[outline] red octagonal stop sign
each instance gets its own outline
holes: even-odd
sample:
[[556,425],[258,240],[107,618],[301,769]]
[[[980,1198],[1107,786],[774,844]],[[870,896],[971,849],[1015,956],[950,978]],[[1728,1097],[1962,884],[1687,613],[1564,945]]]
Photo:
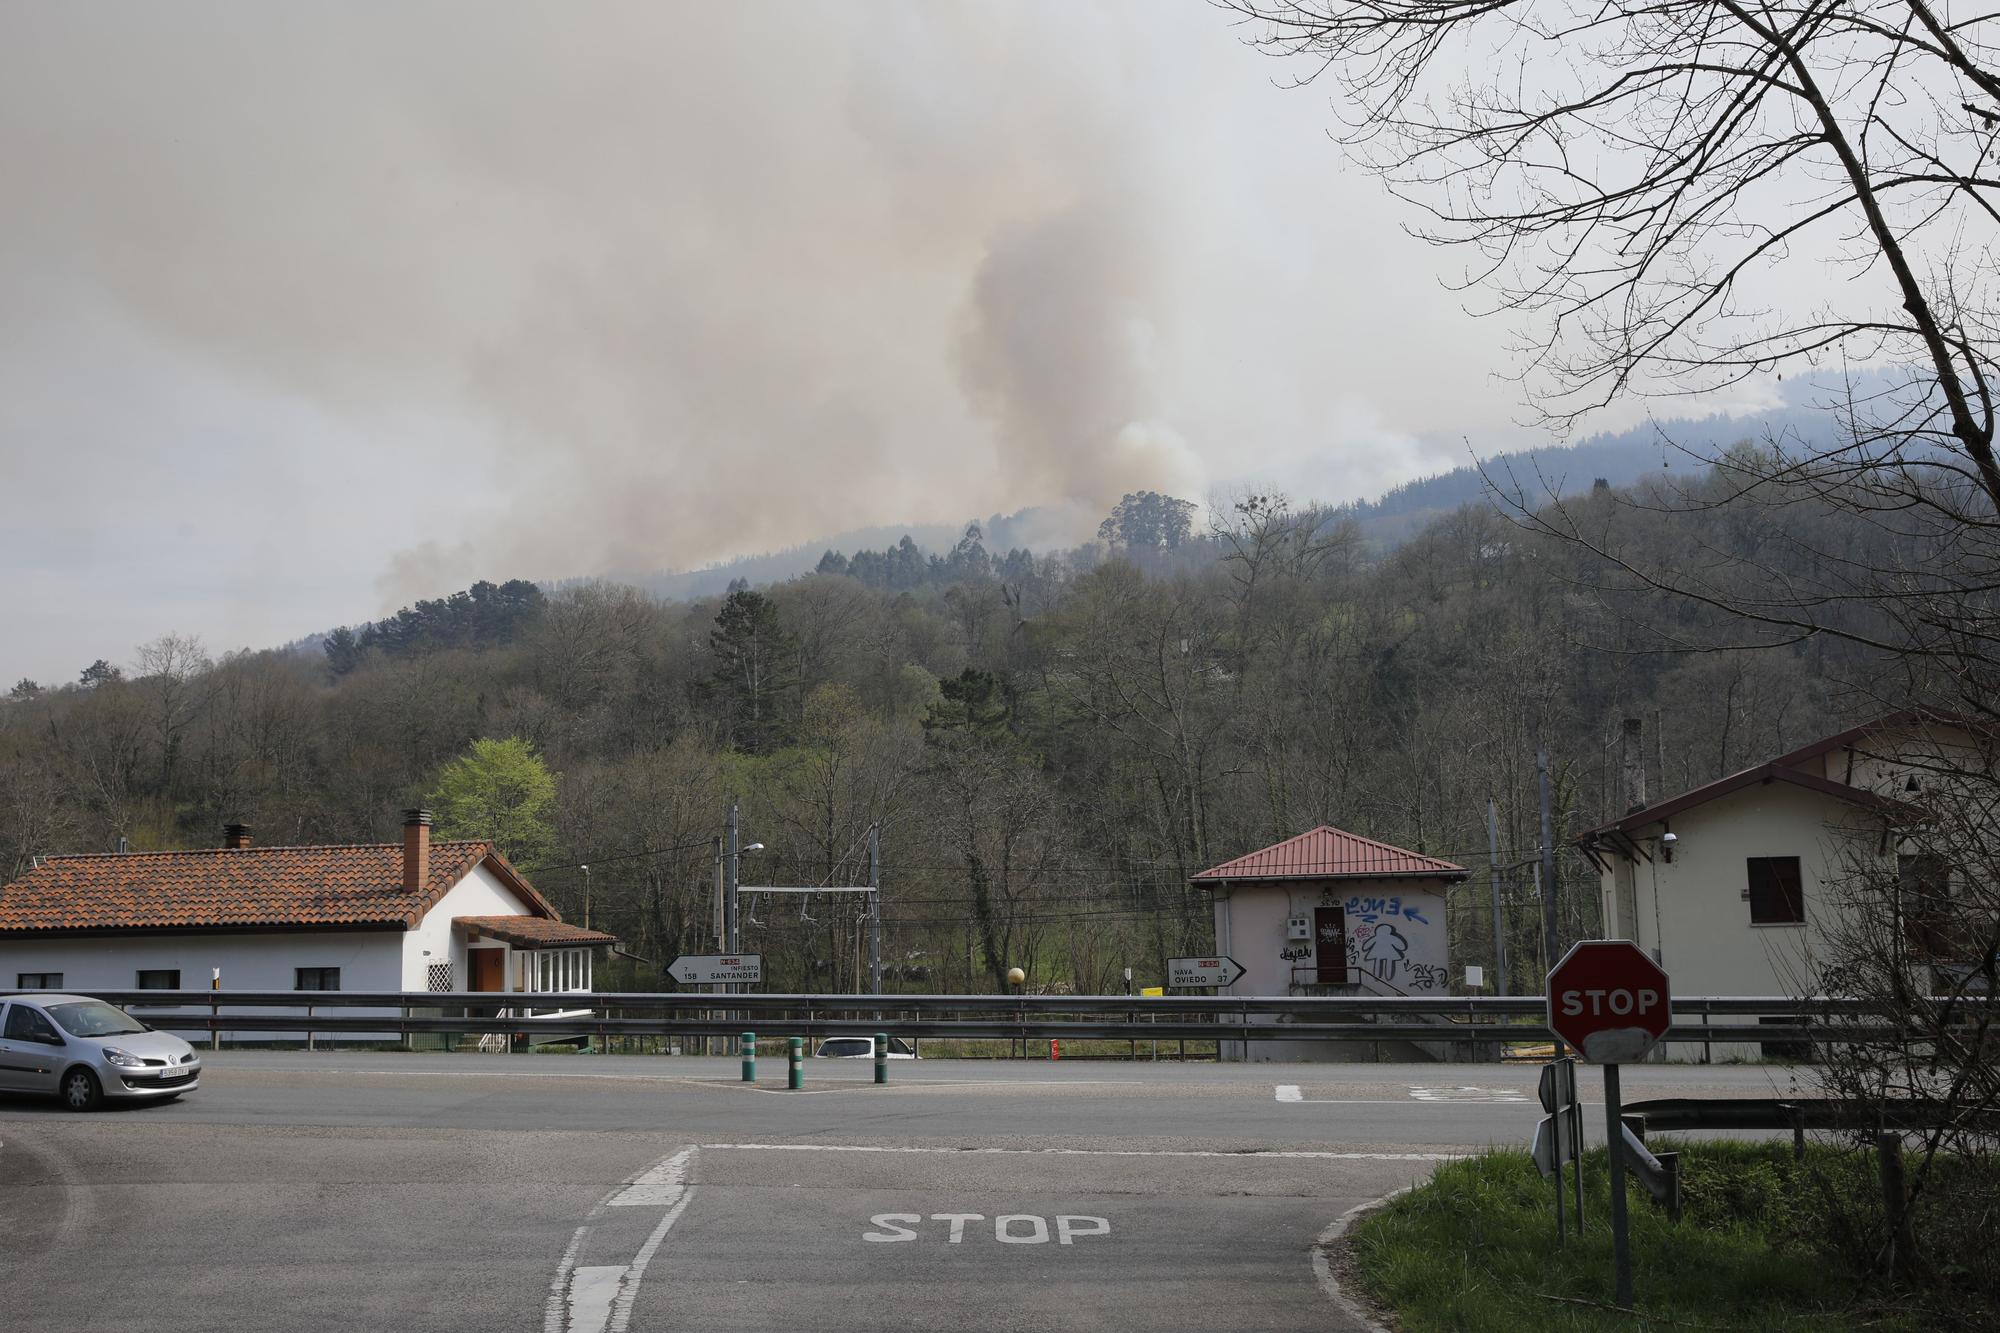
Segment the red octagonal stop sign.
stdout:
[[1610,1064],[1638,1061],[1662,1038],[1670,1024],[1670,989],[1666,973],[1633,943],[1621,940],[1578,941],[1549,974],[1547,984],[1548,1024],[1554,1032],[1593,1063]]

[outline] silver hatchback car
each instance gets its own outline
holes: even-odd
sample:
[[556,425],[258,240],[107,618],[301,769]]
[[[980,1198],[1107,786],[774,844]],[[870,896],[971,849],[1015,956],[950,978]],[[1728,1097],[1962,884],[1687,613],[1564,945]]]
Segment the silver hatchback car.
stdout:
[[191,1044],[172,1034],[156,1031],[106,1002],[85,996],[41,993],[0,998],[0,1093],[54,1094],[72,1111],[95,1110],[106,1098],[167,1100],[198,1087],[201,1065]]

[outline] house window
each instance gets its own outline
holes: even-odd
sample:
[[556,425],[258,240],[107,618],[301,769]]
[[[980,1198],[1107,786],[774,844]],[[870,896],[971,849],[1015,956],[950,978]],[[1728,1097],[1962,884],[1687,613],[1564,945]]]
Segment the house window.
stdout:
[[1904,936],[1911,949],[1926,955],[1937,956],[1948,952],[1947,929],[1950,923],[1949,868],[1944,858],[1934,853],[1898,856],[1898,888]]
[[1748,891],[1751,924],[1800,924],[1805,920],[1800,858],[1795,857],[1748,857]]
[[137,971],[136,989],[145,990],[181,990],[181,972],[177,969],[142,969]]
[[20,990],[61,990],[63,986],[63,972],[24,972],[17,974],[16,988]]
[[340,969],[336,967],[295,967],[295,991],[340,991]]

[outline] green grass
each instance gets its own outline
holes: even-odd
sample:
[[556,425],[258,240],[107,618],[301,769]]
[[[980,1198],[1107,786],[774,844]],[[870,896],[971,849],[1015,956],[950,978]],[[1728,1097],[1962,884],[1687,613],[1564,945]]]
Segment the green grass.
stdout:
[[1881,1302],[1821,1242],[1826,1178],[1852,1176],[1852,1163],[1831,1153],[1796,1167],[1785,1144],[1702,1142],[1676,1145],[1682,1149],[1684,1217],[1674,1225],[1636,1184],[1628,1189],[1635,1278],[1635,1316],[1611,1309],[1614,1292],[1608,1173],[1601,1149],[1585,1158],[1586,1234],[1556,1245],[1552,1190],[1524,1152],[1492,1153],[1444,1165],[1424,1184],[1358,1224],[1348,1239],[1360,1288],[1397,1314],[1404,1330],[1573,1330],[1680,1326],[1751,1330],[1913,1330],[1936,1326]]

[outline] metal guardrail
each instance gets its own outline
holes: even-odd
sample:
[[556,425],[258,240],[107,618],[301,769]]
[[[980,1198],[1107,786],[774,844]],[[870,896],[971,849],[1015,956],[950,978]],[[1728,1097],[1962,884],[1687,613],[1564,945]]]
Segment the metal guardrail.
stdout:
[[[2000,1116],[1962,1105],[1922,1099],[1863,1100],[1824,1098],[1727,1098],[1715,1099],[1667,1098],[1630,1103],[1623,1107],[1623,1119],[1643,1143],[1647,1133],[1723,1129],[1746,1130],[1791,1130],[1794,1157],[1803,1161],[1807,1131],[1911,1132],[1949,1127],[1983,1136],[2000,1136]],[[1676,1180],[1674,1208],[1678,1207],[1678,1184]]]
[[[1064,996],[644,993],[182,991],[94,991],[108,1002],[135,1008],[157,1027],[214,1034],[260,1032],[501,1034],[559,1024],[562,1032],[596,1036],[733,1036],[757,1022],[806,1037],[881,1033],[914,1038],[1433,1041],[1505,1044],[1552,1040],[1540,997],[1222,996]],[[1835,1042],[1919,1040],[1922,1034],[1902,1032],[1865,1001],[1835,997],[1675,997],[1674,1012],[1701,1021],[1675,1023],[1664,1039],[1670,1042]],[[508,1012],[530,1007],[572,1011],[560,1021]],[[1786,1023],[1713,1023],[1712,1016],[1749,1016]]]

